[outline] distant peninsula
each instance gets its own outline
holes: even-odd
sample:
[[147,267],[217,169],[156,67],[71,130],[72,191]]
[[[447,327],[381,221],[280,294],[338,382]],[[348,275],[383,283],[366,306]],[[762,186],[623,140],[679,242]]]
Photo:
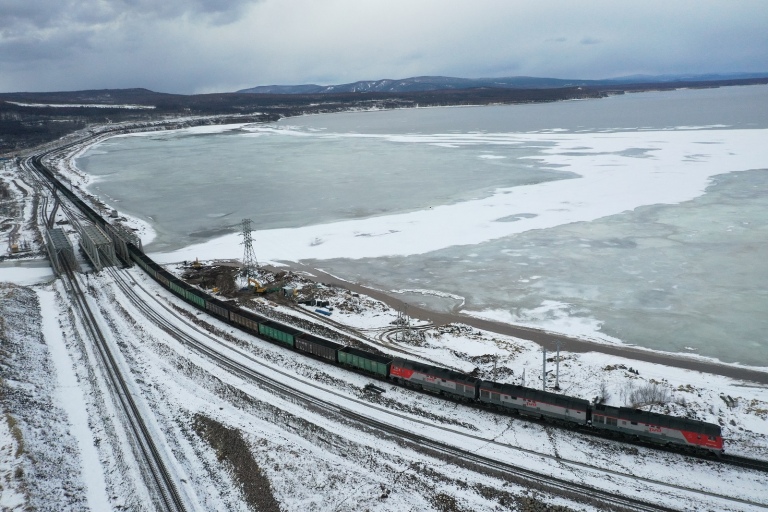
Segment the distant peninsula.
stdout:
[[495,78],[478,78],[474,79],[438,76],[425,76],[396,79],[369,80],[337,85],[318,85],[314,84],[292,85],[265,85],[239,90],[238,93],[273,94],[325,94],[378,92],[391,93],[478,89],[486,88],[497,89],[547,89],[577,87],[620,87],[632,84],[669,84],[683,82],[714,82],[736,80],[761,79],[768,78],[768,73],[729,73],[731,74],[671,75],[636,75],[607,79],[590,80],[519,76]]
[[768,73],[758,74],[741,73],[725,75],[696,75],[634,76],[605,80],[573,80],[527,77],[472,79],[441,77],[419,77],[396,80],[364,81],[335,86],[304,85],[284,86],[261,86],[234,92],[186,95],[161,93],[142,88],[89,90],[62,92],[30,92],[0,93],[0,158],[8,158],[25,149],[49,142],[76,131],[98,126],[112,126],[111,131],[141,127],[152,129],[208,124],[220,124],[276,121],[282,118],[306,114],[330,113],[353,110],[380,110],[421,107],[505,105],[602,98],[614,95],[634,92],[763,84],[768,84]]

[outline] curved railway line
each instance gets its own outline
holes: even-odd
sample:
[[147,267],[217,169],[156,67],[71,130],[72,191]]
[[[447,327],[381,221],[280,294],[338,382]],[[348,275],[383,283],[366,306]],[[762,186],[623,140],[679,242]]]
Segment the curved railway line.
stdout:
[[[374,339],[367,336],[366,340],[376,346],[408,355],[407,351],[400,346],[392,343],[393,338],[403,331],[402,327],[397,326],[372,329],[356,330],[349,327],[325,316],[308,311],[293,305],[292,309],[311,316],[319,323],[332,326],[356,337],[362,334],[375,335]],[[768,461],[737,456],[723,452],[718,455],[716,461],[734,466],[768,473]],[[594,437],[610,440],[616,440],[614,435],[588,428],[564,424],[563,427]],[[657,450],[666,451],[672,453],[680,453],[680,449],[674,446],[667,446],[646,442],[641,439],[630,439],[625,441]],[[713,455],[700,453],[687,451],[685,455],[711,461]],[[416,326],[412,326],[411,330],[417,332],[431,328],[434,324],[423,324]],[[529,416],[528,421],[546,425],[550,423]],[[464,405],[469,405],[462,401],[455,401]],[[448,400],[453,400],[448,397],[442,397]]]
[[158,509],[173,512],[185,512],[186,508],[173,476],[166,466],[162,453],[158,448],[126,381],[114,356],[108,340],[101,331],[97,320],[77,279],[71,269],[66,269],[64,275],[72,301],[78,311],[88,334],[100,358],[113,397],[120,407],[130,431],[134,449],[140,464],[144,469],[143,474]]
[[[586,496],[613,509],[620,508],[643,511],[672,511],[677,509],[635,498],[619,496],[614,493],[585,484],[547,475],[450,445],[387,422],[375,419],[354,409],[330,402],[277,380],[256,368],[264,367],[289,379],[296,379],[295,375],[280,370],[225,342],[189,323],[157,298],[140,283],[131,277],[126,283],[127,273],[110,268],[111,277],[133,306],[150,321],[180,343],[229,372],[270,392],[291,401],[304,404],[309,408],[323,410],[325,415],[339,416],[361,428],[370,428],[400,440],[409,442],[438,459],[459,462],[477,472],[499,475],[523,485],[535,485],[542,490],[558,495],[573,495]],[[360,406],[391,414],[395,422],[403,419],[448,432],[453,436],[463,436],[523,453],[555,461],[579,470],[588,470],[602,473],[613,478],[620,478],[760,507],[761,504],[646,478],[630,475],[588,464],[505,444],[440,426],[361,401],[312,383],[302,383]],[[175,317],[209,341],[202,341],[174,325],[169,316]],[[152,306],[135,291],[138,287],[146,297],[155,301],[162,311]],[[238,358],[226,354],[235,352]]]
[[[633,510],[676,510],[668,507],[633,498],[621,497],[594,487],[542,474],[478,455],[366,416],[354,410],[330,403],[280,382],[226,355],[222,351],[181,331],[161,313],[149,306],[135,291],[136,281],[131,284],[125,281],[126,272],[109,269],[114,281],[139,312],[179,342],[207,358],[219,366],[271,392],[342,417],[363,427],[372,428],[430,451],[438,458],[458,459],[471,463],[484,471],[495,472],[527,482],[536,482],[556,494],[572,493],[595,496],[600,501],[614,507],[623,507]],[[105,367],[109,369],[110,384],[123,406],[126,416],[131,418],[131,429],[147,466],[152,468],[150,486],[155,489],[165,510],[184,510],[184,505],[172,477],[168,472],[130,394],[128,386],[119,374],[107,342],[98,330],[98,326],[80,289],[76,278],[68,272],[67,278],[71,285],[73,299],[81,310],[83,318],[91,318],[86,323]],[[765,505],[633,476],[558,458],[558,462],[577,466],[623,478],[646,482],[765,508]],[[725,463],[768,472],[768,462],[741,458],[725,454],[719,460]],[[42,158],[68,149],[85,141],[78,141],[48,151],[22,162],[30,170],[43,165]],[[388,346],[395,329],[378,332],[378,342]],[[82,220],[86,214],[61,203],[62,209]],[[193,327],[219,345],[225,343]],[[46,220],[47,202],[43,199],[42,220]],[[534,455],[547,458],[554,458],[545,454],[529,452]],[[255,364],[252,356],[239,351]],[[297,377],[272,369],[290,378]],[[388,414],[400,415],[387,410]],[[335,393],[324,388],[324,392]]]
[[[143,469],[142,474],[157,510],[172,512],[186,512],[186,506],[171,472],[167,468],[163,455],[154,440],[151,432],[143,418],[139,407],[132,395],[130,387],[115,358],[107,338],[99,327],[99,323],[82,289],[74,271],[64,263],[63,276],[66,289],[90,340],[102,364],[103,373],[115,403],[121,411],[139,466]],[[46,226],[49,218],[53,218],[54,210],[49,217],[47,213],[48,199],[55,189],[49,182],[31,171],[29,175],[34,181],[39,190],[43,190],[36,217],[39,225]],[[85,215],[65,204],[61,204],[62,209],[72,224],[84,221]],[[23,163],[29,172],[34,168],[25,160]]]

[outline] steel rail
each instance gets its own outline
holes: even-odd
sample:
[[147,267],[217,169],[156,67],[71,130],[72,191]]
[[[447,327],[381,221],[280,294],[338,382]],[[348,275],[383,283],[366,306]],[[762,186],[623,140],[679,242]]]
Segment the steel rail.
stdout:
[[66,267],[65,274],[70,285],[68,288],[71,296],[80,314],[83,324],[96,349],[104,368],[108,382],[119,405],[123,412],[132,433],[137,458],[142,460],[148,470],[144,472],[146,484],[160,494],[160,503],[164,510],[171,512],[185,512],[186,508],[173,478],[166,466],[161,453],[154,441],[152,434],[144,421],[140,410],[123,375],[106,338],[99,327],[98,322],[71,268]]
[[[758,469],[765,468],[768,464],[762,461],[743,458],[739,457],[729,456],[723,458],[722,461],[731,464],[738,465],[744,467],[749,467],[753,469]],[[230,366],[230,369],[239,372],[247,371],[249,372],[253,372],[253,370],[242,370],[247,367],[238,368]],[[62,149],[77,144],[82,143],[82,141],[78,141],[57,149]],[[751,504],[761,506],[760,504],[756,504],[741,500],[736,499],[735,501],[740,501]],[[734,499],[724,496],[720,496],[712,494],[712,496],[717,496],[726,499]],[[589,487],[589,492],[594,493],[596,489]],[[691,489],[680,488],[693,492],[701,492]],[[220,364],[227,366],[226,361],[220,361]],[[631,475],[620,475],[632,479]],[[215,359],[214,355],[208,353],[208,356]],[[636,503],[632,506],[637,506],[644,502]],[[334,405],[334,410],[338,412],[338,408]],[[652,510],[664,510],[657,507]],[[56,150],[52,150],[47,153],[53,153]],[[200,350],[204,350],[202,348],[198,347]],[[596,468],[595,469],[600,470],[600,468]]]
[[[82,323],[95,348],[104,369],[108,384],[116,401],[126,420],[132,438],[135,455],[144,468],[143,478],[150,489],[154,489],[153,500],[165,510],[171,512],[185,512],[186,508],[175,482],[165,463],[161,453],[153,439],[152,434],[142,417],[140,410],[131,393],[130,388],[119,367],[106,339],[73,271],[64,260],[64,276],[69,284],[66,288],[75,306],[79,310]],[[50,192],[54,190],[53,184],[38,173],[35,165],[30,158],[22,160],[23,166],[39,188]],[[62,209],[73,224],[81,222],[83,215],[60,200]],[[43,198],[36,214],[38,221],[42,220],[46,228],[48,194],[42,193]]]
[[[139,297],[134,287],[144,288],[131,278],[133,285],[126,282],[122,271],[114,270],[110,271],[116,279],[116,283],[133,305],[153,323],[184,346],[205,357],[233,374],[253,383],[272,393],[294,402],[299,401],[322,410],[329,414],[339,415],[348,420],[437,452],[443,456],[463,463],[472,462],[489,470],[513,476],[549,488],[548,492],[555,494],[572,493],[597,498],[600,502],[642,511],[673,511],[677,509],[631,497],[618,496],[611,492],[588,485],[544,474],[477,454],[372,418],[339,405],[327,402],[311,394],[277,381],[261,372],[234,359],[176,327],[162,312],[152,307]],[[576,462],[518,447],[507,446],[512,449],[550,459],[557,459],[560,463],[654,485],[660,485],[682,491],[764,508],[768,506],[742,499],[694,489]],[[230,350],[224,343],[195,326],[191,326],[204,336]],[[169,308],[158,301],[162,308],[175,315]],[[468,435],[472,438],[490,442],[490,440]],[[414,419],[389,412],[405,419]]]

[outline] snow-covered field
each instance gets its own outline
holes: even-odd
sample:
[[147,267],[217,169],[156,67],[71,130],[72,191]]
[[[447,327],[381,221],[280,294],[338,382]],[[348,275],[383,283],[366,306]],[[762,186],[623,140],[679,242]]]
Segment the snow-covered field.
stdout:
[[45,108],[100,108],[104,109],[108,108],[127,109],[133,110],[142,109],[155,109],[155,106],[128,104],[96,104],[92,103],[86,104],[70,104],[26,103],[9,101],[8,103],[20,106],[28,107]]
[[[124,369],[192,510],[249,510],[235,476],[216,451],[195,432],[195,419],[199,414],[240,431],[282,510],[523,510],[526,497],[588,511],[595,505],[551,496],[515,482],[487,476],[354,425],[339,416],[272,393],[201,356],[151,323],[130,303],[107,272],[80,278]],[[63,285],[45,269],[0,267],[2,323],[2,399],[6,420],[0,423],[0,504],[4,510],[23,510],[28,505],[41,510],[148,510],[153,508],[93,350],[69,305]],[[261,374],[336,405],[519,466],[686,510],[756,510],[768,507],[768,476],[719,464],[593,438],[448,402],[338,369],[243,334],[182,304],[136,268],[120,272],[135,282],[133,290],[187,333],[216,347]],[[557,142],[551,162],[569,165],[568,153],[589,145],[591,164],[582,169],[594,183],[575,196],[551,189],[552,197],[526,198],[525,190],[511,190],[467,206],[474,219],[448,227],[429,212],[387,217],[387,229],[397,231],[381,237],[355,235],[383,230],[382,218],[289,230],[296,244],[264,242],[279,231],[257,233],[265,247],[293,247],[292,258],[330,256],[344,249],[347,255],[382,254],[386,245],[376,240],[396,235],[412,241],[417,252],[440,244],[459,243],[462,235],[488,240],[530,220],[528,228],[630,208],[620,200],[606,202],[606,180],[617,194],[645,184],[614,181],[600,171],[627,147],[655,147],[687,159],[695,142],[676,132],[637,132],[630,141],[612,134],[590,141],[571,135],[525,135]],[[662,411],[721,424],[728,452],[768,460],[768,389],[763,385],[593,353],[561,353],[559,384],[566,394],[591,399],[607,391],[607,403],[623,406],[632,390],[653,382],[667,395]],[[398,314],[378,301],[330,289],[324,291],[335,306],[333,320],[358,330],[369,343],[386,352],[404,351],[420,359],[502,381],[541,386],[541,349],[534,343],[458,325],[425,329],[421,341],[400,341],[384,335]],[[732,164],[740,171],[758,134],[746,133],[744,145],[729,133],[697,132],[696,141],[706,136],[722,142],[706,146],[712,166],[681,166],[679,175],[667,176],[648,164],[643,179],[657,182],[652,189],[674,189],[667,201],[679,201],[701,190],[708,176]],[[194,250],[165,256],[165,261],[239,256],[242,250],[238,238],[225,238]],[[524,207],[540,205],[539,215],[512,223],[492,221],[509,214],[529,212]],[[277,314],[310,317],[283,306],[261,305]],[[386,390],[382,395],[369,394],[362,388],[372,381]],[[446,233],[440,240],[421,240],[429,228]],[[725,148],[737,144],[742,158],[737,166]],[[24,207],[20,225],[27,226],[31,211]],[[34,240],[30,227],[23,235]],[[449,218],[463,218],[454,210]],[[285,258],[276,252],[269,259]]]
[[[500,496],[489,499],[481,491],[487,486],[511,496],[524,495],[524,489],[434,459],[369,432],[363,432],[337,418],[274,395],[202,358],[151,324],[134,320],[142,317],[118,292],[110,276],[89,277],[93,304],[99,307],[150,417],[184,482],[188,499],[202,510],[246,510],[229,475],[218,471],[215,455],[190,429],[194,415],[202,414],[243,432],[284,510],[390,510],[404,506],[420,510],[441,509],[434,504],[439,494],[452,497],[466,510],[495,510]],[[383,396],[366,394],[362,388],[372,379],[338,369],[243,335],[216,321],[203,321],[226,333],[222,349],[264,375],[360,413],[518,465],[605,488],[606,470],[610,488],[621,489],[629,484],[621,474],[636,475],[636,494],[665,495],[664,502],[694,511],[704,504],[716,510],[750,510],[754,507],[676,489],[674,485],[764,504],[766,476],[674,455],[571,434],[567,431],[476,410],[385,384]],[[74,483],[52,474],[49,492],[72,493],[78,506],[143,509],[148,499],[133,489],[141,481],[107,400],[94,387],[99,385],[98,366],[68,314],[60,285],[41,284],[34,287],[42,310],[42,338],[56,369],[46,371],[52,402],[59,404],[54,419],[33,416],[31,423],[56,422],[62,445],[71,447],[57,454],[74,470]],[[629,383],[659,382],[670,394],[667,409],[723,424],[730,452],[768,458],[765,419],[768,403],[765,389],[726,379],[593,354],[563,354],[559,382],[566,393],[587,397],[597,395],[603,381],[611,392],[610,403],[620,403]],[[517,381],[524,370],[528,386],[540,381],[540,351],[530,342],[481,332],[459,325],[430,330],[418,346],[393,340],[378,342],[373,332],[390,328],[397,313],[364,296],[353,301],[361,313],[343,313],[342,302],[354,300],[343,292],[336,297],[335,320],[363,329],[384,350],[398,347],[422,358],[467,371],[477,367],[483,376],[495,376],[500,380]],[[128,271],[142,297],[159,308],[187,310],[187,321],[174,320],[181,328],[199,338],[206,326],[189,323],[200,315],[167,294],[138,269]],[[50,452],[50,441],[25,437],[28,453]],[[24,387],[39,374],[33,371],[16,386]],[[8,471],[20,464],[6,456],[4,464]],[[719,396],[731,396],[731,406]]]

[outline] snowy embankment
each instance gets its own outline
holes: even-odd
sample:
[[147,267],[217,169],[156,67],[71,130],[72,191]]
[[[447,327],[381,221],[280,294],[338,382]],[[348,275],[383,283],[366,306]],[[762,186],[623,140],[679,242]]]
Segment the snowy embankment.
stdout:
[[[729,453],[768,459],[768,387],[725,377],[609,355],[601,354],[597,345],[595,352],[581,353],[562,352],[560,356],[559,383],[562,393],[590,400],[601,395],[609,405],[629,406],[632,392],[648,385],[657,384],[663,391],[664,403],[650,407],[654,411],[701,420],[722,425]],[[391,329],[398,313],[380,302],[366,297],[356,298],[335,288],[327,288],[323,296],[335,306],[333,320],[354,327],[367,334],[376,348],[391,353],[408,353],[409,357],[475,374],[482,378],[540,388],[542,381],[542,349],[534,342],[484,331],[460,324],[423,329],[424,338],[402,342],[394,335],[387,336],[382,340],[374,335]],[[555,351],[548,351],[547,388],[552,389],[555,384],[556,372]],[[413,326],[419,328],[423,323],[413,322]],[[314,309],[307,306],[308,315]]]
[[[645,492],[657,492],[669,483],[691,487],[691,473],[697,476],[692,487],[761,502],[763,477],[730,468],[721,468],[652,450],[628,448],[620,443],[596,441],[556,429],[470,409],[393,386],[385,386],[386,393],[378,398],[362,391],[369,378],[335,368],[275,346],[253,340],[209,318],[218,329],[227,329],[237,342],[226,351],[269,377],[338,405],[384,421],[395,422],[400,426],[490,456],[515,461],[522,466],[566,477],[596,485],[604,474],[597,468],[635,475],[651,482]],[[629,382],[636,386],[655,381],[668,393],[669,402],[664,406],[675,413],[726,424],[725,430],[732,452],[768,458],[768,444],[765,433],[765,412],[768,401],[765,388],[742,387],[743,383],[692,372],[673,370],[657,365],[563,353],[559,384],[569,394],[586,397],[599,393],[603,381],[611,392],[609,403],[623,403]],[[529,386],[540,381],[540,353],[532,343],[509,337],[502,337],[458,326],[428,330],[424,340],[416,343],[380,342],[371,334],[371,343],[386,351],[395,345],[419,358],[467,371],[477,368],[481,377],[497,376],[498,380],[517,382],[523,370]],[[414,454],[390,447],[333,421],[281,400],[214,367],[210,363],[178,347],[173,350],[201,368],[254,397],[261,397],[289,414],[299,416],[322,430],[320,446],[329,445],[345,481],[354,473],[374,489],[379,478],[359,471],[360,454],[374,450],[380,458],[386,453],[409,460]],[[334,319],[367,327],[368,332],[389,329],[396,314],[379,303],[360,296],[356,305],[372,314],[343,313],[340,302],[354,299],[343,294],[332,299],[337,305]],[[246,419],[252,437],[266,439],[271,461],[280,450],[278,440],[287,434],[283,422],[271,426]],[[317,433],[310,437],[309,445],[300,420],[293,418],[287,431],[301,435],[302,456],[316,456]],[[229,408],[225,413],[205,406],[206,411],[224,423],[241,414]],[[141,273],[136,273],[150,300],[156,294],[156,286]],[[184,396],[189,383],[177,388],[179,404],[191,404],[192,398]],[[326,471],[291,465],[291,471],[305,479],[308,471]],[[265,469],[273,484],[283,473]],[[341,448],[352,441],[360,447],[351,451]],[[470,492],[458,494],[469,500],[478,499]],[[284,499],[286,490],[277,484],[277,494]],[[284,314],[296,313],[287,308],[272,307]],[[694,510],[698,495],[684,507]],[[292,489],[296,500],[306,490]],[[623,486],[620,476],[615,474],[617,490]],[[720,398],[720,394],[731,396],[730,405]],[[408,490],[395,488],[390,490],[395,495]],[[346,484],[334,488],[347,493]],[[391,471],[372,467],[388,476]],[[477,510],[488,506],[475,503]],[[308,502],[291,501],[294,506]],[[156,379],[168,378],[165,372]],[[369,319],[361,325],[361,316]]]
[[157,108],[152,105],[120,104],[95,104],[91,103],[87,104],[71,104],[27,103],[8,101],[7,103],[25,107],[46,108],[89,108],[112,109],[146,110],[151,110]]
[[[215,456],[191,430],[192,418],[199,413],[243,432],[284,510],[324,509],[355,510],[362,504],[372,510],[390,510],[393,502],[425,510],[436,508],[435,500],[451,499],[473,510],[493,510],[499,499],[511,500],[525,494],[524,488],[467,472],[355,428],[323,411],[314,411],[280,397],[209,362],[147,322],[135,323],[140,316],[106,276],[91,276],[91,293],[105,315],[145,402],[152,405],[153,420],[188,482],[184,488],[205,508],[245,509],[229,477],[219,471]],[[604,488],[605,470],[610,470],[616,492],[631,486],[639,493],[666,493],[668,501],[690,511],[705,503],[717,509],[751,510],[743,506],[667,487],[673,484],[763,503],[764,477],[711,462],[704,464],[682,456],[577,436],[562,430],[465,407],[385,384],[386,393],[377,397],[362,390],[372,380],[251,338],[194,311],[160,288],[138,269],[130,271],[144,300],[171,311],[180,306],[198,326],[176,320],[178,327],[199,338],[207,323],[227,334],[225,351],[266,376],[358,412],[489,456]],[[656,380],[668,392],[667,407],[677,414],[723,423],[729,451],[768,459],[765,416],[768,406],[766,390],[723,378],[590,354],[562,354],[559,385],[570,395],[589,397],[604,387],[610,391],[609,403],[623,403],[630,382],[637,386]],[[518,383],[524,371],[527,385],[540,383],[541,354],[534,344],[457,325],[427,330],[424,339],[406,343],[375,335],[390,329],[396,313],[377,301],[328,288],[327,295],[336,306],[333,319],[365,329],[372,344],[383,350],[402,349],[421,359],[467,371],[477,368],[480,376]],[[105,455],[116,449],[103,427],[89,426],[66,406],[58,421],[71,425],[65,439],[78,446],[65,457],[85,484],[75,494],[81,502],[99,503],[98,480],[106,477],[112,505],[138,503],[125,486],[115,483],[122,473]],[[88,438],[101,438],[100,450],[103,474],[88,468]],[[86,378],[66,392],[72,405],[77,394],[91,396]],[[56,372],[59,390],[72,381],[59,361]],[[41,289],[41,304],[54,319],[58,308]],[[75,358],[73,374],[87,376],[86,360]],[[48,449],[50,440],[31,441],[30,450]],[[632,474],[647,481],[630,483],[619,474]],[[297,312],[281,306],[268,306],[286,315]],[[341,307],[345,301],[354,301],[356,309]],[[488,489],[502,493],[489,499]]]
[[[68,407],[62,404],[62,396],[77,391],[63,389],[57,378],[58,363],[42,330],[41,303],[34,290],[3,282],[0,286],[0,337],[3,341],[0,362],[2,377],[0,381],[0,403],[4,412],[0,427],[3,448],[0,454],[0,473],[2,477],[2,510],[50,510],[53,503],[61,510],[79,510],[89,504],[84,490],[84,468],[77,454],[80,448],[76,437],[70,433],[73,426]],[[87,422],[74,427],[88,429]]]

